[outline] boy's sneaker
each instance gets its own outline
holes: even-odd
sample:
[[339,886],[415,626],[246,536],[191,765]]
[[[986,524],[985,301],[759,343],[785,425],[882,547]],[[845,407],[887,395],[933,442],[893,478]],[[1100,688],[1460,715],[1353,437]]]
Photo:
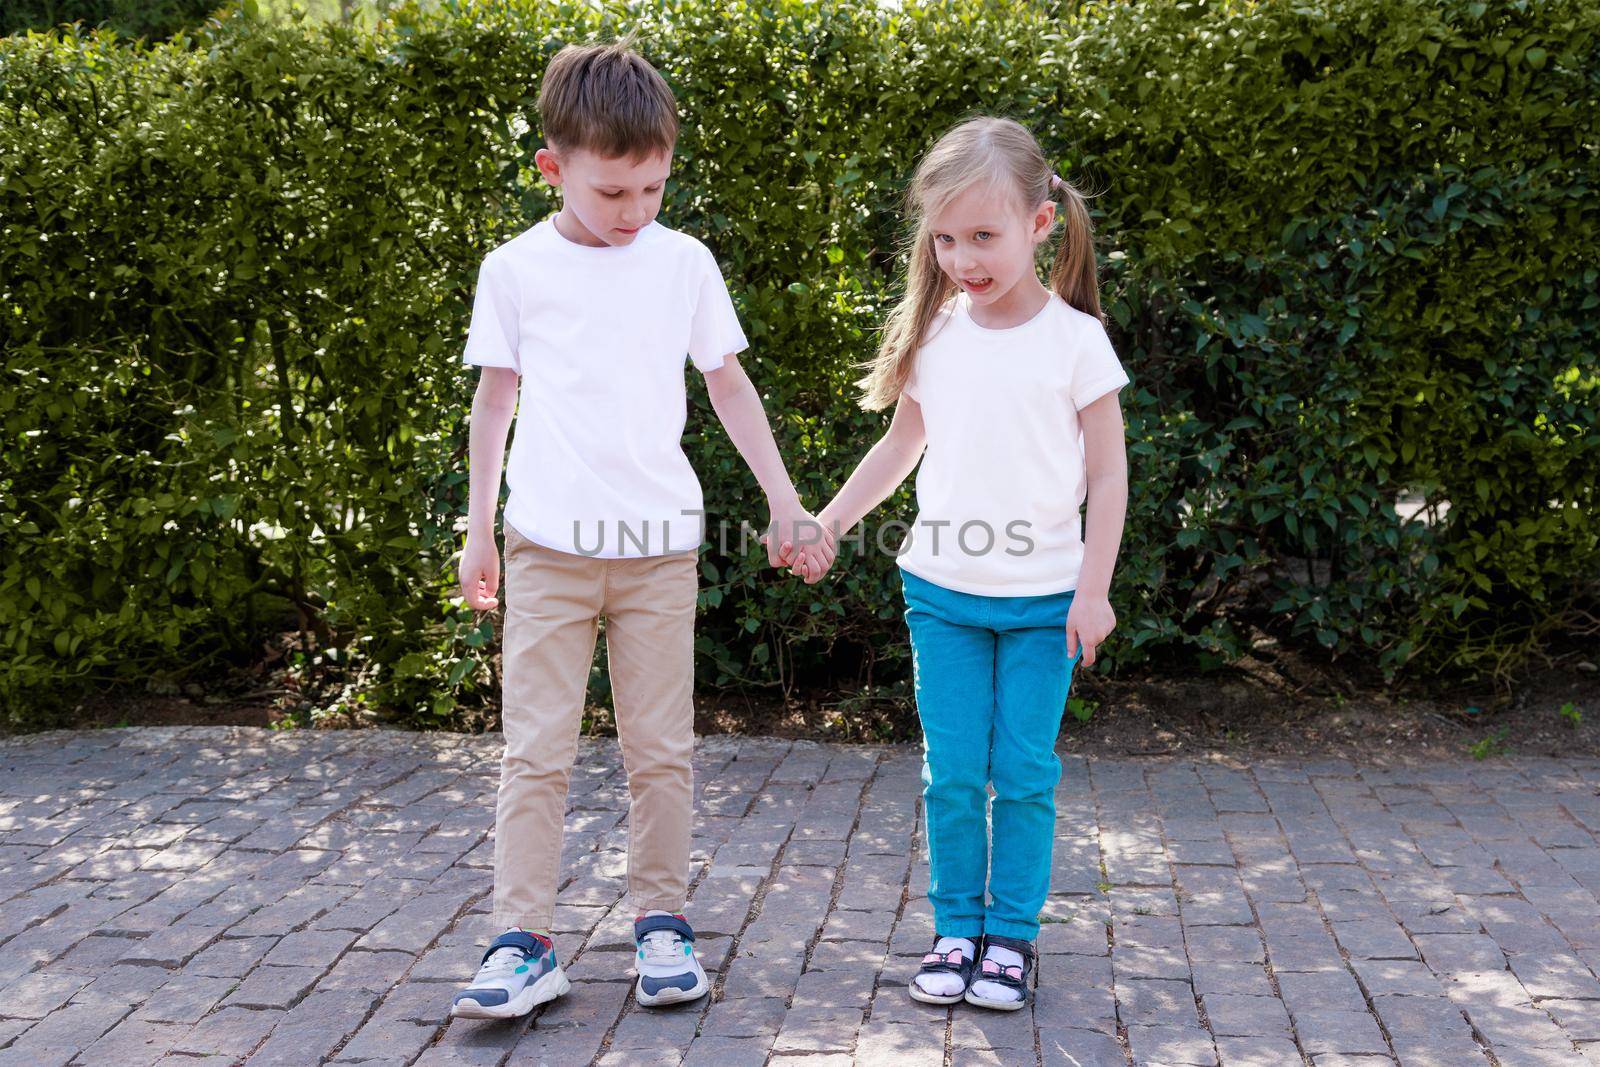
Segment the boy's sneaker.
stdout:
[[557,962],[552,941],[540,935],[514,930],[500,935],[489,946],[474,980],[454,997],[451,1014],[457,1017],[481,1019],[505,1019],[525,1015],[538,1005],[553,1000],[569,991],[570,983]]
[[644,1006],[660,1006],[697,1000],[708,992],[709,986],[704,972],[694,953],[694,931],[682,915],[663,914],[640,915],[635,921],[635,938],[638,949],[636,963],[639,974],[636,990],[637,1003]]

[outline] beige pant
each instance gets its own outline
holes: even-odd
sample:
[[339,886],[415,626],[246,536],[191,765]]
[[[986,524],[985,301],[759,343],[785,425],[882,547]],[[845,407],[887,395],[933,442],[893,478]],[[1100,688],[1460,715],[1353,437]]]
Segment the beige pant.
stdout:
[[497,803],[493,920],[502,927],[551,928],[556,897],[566,802],[600,616],[604,614],[616,721],[632,800],[629,816],[629,891],[634,909],[682,912],[687,891],[692,809],[693,703],[693,629],[696,608],[698,561],[696,552],[628,559],[593,558],[554,550],[529,541],[508,526],[505,532],[505,601],[502,719],[506,746]]

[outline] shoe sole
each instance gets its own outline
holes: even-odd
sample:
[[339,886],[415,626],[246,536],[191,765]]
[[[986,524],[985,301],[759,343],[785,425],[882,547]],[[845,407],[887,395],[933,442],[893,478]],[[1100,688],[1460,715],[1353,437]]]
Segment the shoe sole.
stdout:
[[922,989],[913,978],[908,987],[910,996],[913,1000],[931,1005],[946,1006],[961,1002],[965,996],[965,992],[948,995],[938,995],[929,993]]
[[529,1013],[537,1006],[551,1001],[567,993],[571,987],[570,982],[562,970],[557,968],[527,987],[516,997],[501,1005],[484,1006],[470,1000],[454,1002],[451,1012],[452,1017],[472,1019],[500,1019],[515,1018]]
[[964,997],[965,1002],[986,1009],[1000,1011],[1016,1011],[1026,1006],[1028,1000],[1026,996],[1020,999],[1003,1001],[989,1000],[976,996],[969,990]]
[[646,1007],[660,1007],[687,1003],[704,997],[709,991],[709,984],[702,973],[696,986],[688,990],[668,988],[652,996],[644,992],[640,982],[635,982],[635,993],[637,1004]]

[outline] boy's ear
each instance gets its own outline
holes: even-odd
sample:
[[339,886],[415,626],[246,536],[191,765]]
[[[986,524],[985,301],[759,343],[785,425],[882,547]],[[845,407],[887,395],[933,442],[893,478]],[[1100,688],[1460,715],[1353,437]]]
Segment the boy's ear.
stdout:
[[547,183],[558,188],[563,182],[561,159],[552,149],[546,147],[538,150],[535,155],[534,160],[536,166]]

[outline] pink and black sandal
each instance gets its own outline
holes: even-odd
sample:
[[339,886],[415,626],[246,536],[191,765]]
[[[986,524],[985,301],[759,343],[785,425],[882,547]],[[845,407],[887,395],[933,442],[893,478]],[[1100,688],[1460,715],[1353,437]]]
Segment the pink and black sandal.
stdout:
[[962,980],[962,991],[948,995],[935,995],[923,989],[914,976],[909,985],[910,997],[920,1002],[938,1005],[948,1005],[962,1001],[970,986],[977,961],[958,947],[944,953],[935,951],[940,937],[936,936],[934,943],[935,950],[930,950],[923,958],[917,974],[955,974]]
[[994,1010],[1015,1011],[1025,1007],[1031,997],[1031,979],[1036,957],[1035,948],[1031,942],[995,935],[986,935],[979,952],[985,955],[987,948],[992,945],[1008,949],[1022,956],[1021,966],[1002,966],[994,960],[983,958],[972,981],[991,982],[1020,992],[1019,998],[999,1000],[985,998],[974,993],[971,981],[964,998],[967,1003]]

